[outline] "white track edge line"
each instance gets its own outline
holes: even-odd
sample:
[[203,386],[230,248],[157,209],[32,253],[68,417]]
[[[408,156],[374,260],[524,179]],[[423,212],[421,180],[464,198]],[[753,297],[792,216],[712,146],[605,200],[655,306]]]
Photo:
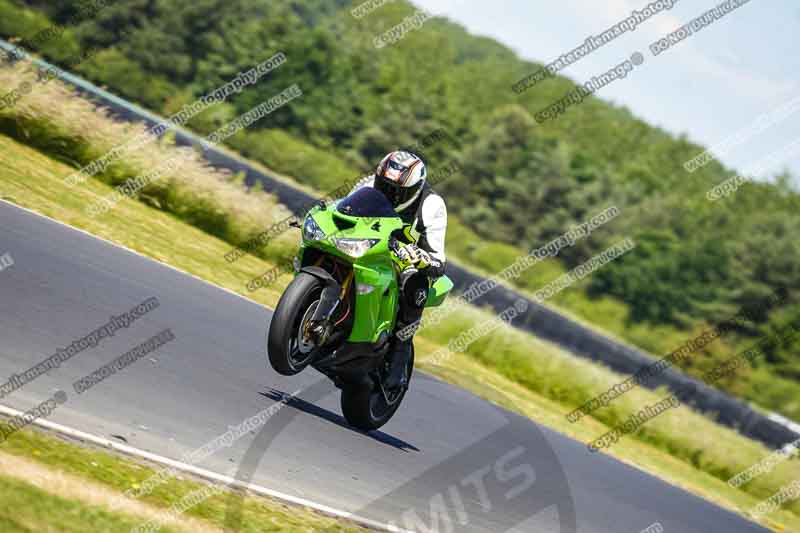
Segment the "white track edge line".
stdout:
[[[349,520],[360,525],[391,532],[404,533],[411,533],[393,525],[366,518],[300,497],[294,496],[251,483],[246,483],[229,476],[169,458],[62,425],[45,419],[36,419],[32,424],[60,433],[124,453],[194,474],[204,478],[286,502],[306,507],[333,516]],[[0,413],[12,416],[21,416],[25,412],[0,404]]]

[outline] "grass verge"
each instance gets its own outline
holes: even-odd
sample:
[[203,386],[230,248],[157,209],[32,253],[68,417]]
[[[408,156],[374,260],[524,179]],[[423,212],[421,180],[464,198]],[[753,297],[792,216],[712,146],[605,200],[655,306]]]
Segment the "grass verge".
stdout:
[[[111,512],[49,493],[21,480],[0,475],[0,526],[0,530],[7,533],[27,532],[83,532],[87,531],[120,532],[129,532],[141,522],[135,518]],[[185,530],[166,527],[162,529],[165,533]]]
[[[86,447],[34,430],[26,429],[11,436],[0,448],[0,465],[11,463],[7,458],[20,458],[21,466],[13,465],[17,473],[32,479],[34,484],[0,474],[0,531],[125,531],[157,518],[160,513],[208,485],[189,476],[167,478],[150,493],[136,500],[122,496],[125,490],[137,486],[159,471],[159,467],[142,463],[90,446]],[[331,533],[355,533],[366,530],[347,521],[331,518],[298,506],[290,506],[272,499],[245,495],[241,507],[241,532],[293,532],[302,530],[323,531]],[[189,508],[174,522],[166,523],[162,531],[201,533],[223,530],[231,493],[227,490],[212,496]],[[38,470],[24,464],[30,459],[47,468]],[[16,529],[3,527],[5,523],[15,525]]]

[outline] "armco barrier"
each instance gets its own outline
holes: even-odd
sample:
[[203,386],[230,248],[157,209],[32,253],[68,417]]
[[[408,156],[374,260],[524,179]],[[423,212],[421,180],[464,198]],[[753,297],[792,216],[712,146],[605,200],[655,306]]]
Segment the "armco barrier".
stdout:
[[[631,375],[657,360],[647,353],[596,331],[548,307],[535,302],[503,286],[499,286],[474,301],[478,305],[488,305],[499,312],[523,297],[530,303],[526,315],[514,321],[513,326],[526,330],[575,354],[602,363],[618,373]],[[666,386],[683,402],[692,406],[697,410],[715,416],[718,422],[734,429],[775,449],[795,440],[799,435],[777,417],[764,415],[737,399],[673,369],[669,368],[648,380],[647,386],[651,388]],[[448,264],[447,275],[453,279],[456,291],[462,291],[474,283],[479,283],[485,279],[454,264]]]
[[[473,302],[477,305],[487,305],[498,312],[507,308],[522,297],[529,302],[528,312],[522,319],[514,321],[514,326],[530,332],[579,356],[603,363],[620,374],[632,374],[657,360],[650,355],[624,343],[606,336],[524,296],[503,286],[498,286]],[[668,369],[648,381],[647,387],[666,386],[678,396],[682,402],[693,406],[696,410],[713,415],[719,422],[771,447],[777,448],[795,440],[800,436],[778,417],[761,414],[743,402],[672,369]],[[284,204],[296,213],[313,199],[310,195],[258,170],[217,148],[210,148],[204,155],[211,165],[236,173],[243,172],[248,185],[259,181],[265,190],[273,194]],[[108,108],[117,116],[126,120],[145,122],[149,128],[163,121],[161,117],[122,99],[76,76],[68,74],[62,80],[72,85],[81,93]],[[453,280],[456,290],[462,291],[474,283],[479,283],[485,279],[451,262],[447,265],[447,274]],[[176,144],[203,148],[201,138],[179,127],[175,132]],[[14,47],[0,39],[0,48],[10,50]],[[42,66],[49,66],[45,61],[34,60]]]

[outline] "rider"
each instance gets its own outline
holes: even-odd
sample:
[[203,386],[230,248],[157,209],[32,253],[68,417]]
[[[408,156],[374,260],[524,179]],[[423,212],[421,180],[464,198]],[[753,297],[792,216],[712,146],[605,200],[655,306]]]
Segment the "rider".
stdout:
[[418,155],[404,151],[394,151],[385,156],[378,165],[375,174],[366,177],[357,183],[351,193],[365,186],[373,187],[384,194],[391,203],[404,223],[403,233],[396,236],[401,246],[396,255],[402,263],[414,266],[420,271],[407,280],[400,295],[400,309],[393,339],[393,351],[390,370],[386,385],[390,388],[405,385],[407,379],[405,368],[410,357],[413,334],[421,317],[431,281],[443,275],[445,270],[445,238],[447,222],[446,206],[442,197],[435,193],[426,181],[427,176],[426,165]]

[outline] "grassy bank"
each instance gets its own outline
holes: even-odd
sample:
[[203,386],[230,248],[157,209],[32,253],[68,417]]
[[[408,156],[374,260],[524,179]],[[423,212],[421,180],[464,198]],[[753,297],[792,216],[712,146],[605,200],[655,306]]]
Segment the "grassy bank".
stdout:
[[[620,376],[590,362],[572,356],[529,335],[505,326],[471,345],[464,354],[455,354],[435,365],[425,360],[457,333],[494,317],[491,313],[467,306],[453,313],[437,327],[423,330],[417,339],[421,368],[586,443],[608,431],[609,427],[664,395],[646,390],[633,390],[614,404],[572,425],[563,416],[575,406],[620,380]],[[229,266],[222,257],[231,245],[192,226],[172,214],[141,202],[126,200],[102,217],[93,218],[85,215],[84,207],[96,198],[110,193],[110,186],[97,179],[77,188],[70,188],[60,179],[72,169],[6,137],[0,137],[0,197],[11,201],[113,241],[267,305],[274,305],[289,276],[282,277],[272,288],[251,293],[244,290],[244,282],[274,266],[274,262],[248,256]],[[667,412],[609,450],[610,454],[735,511],[744,512],[800,474],[796,460],[782,465],[772,473],[758,478],[740,490],[729,488],[724,481],[767,455],[767,449],[683,407]],[[770,517],[777,524],[800,529],[800,520],[794,513],[780,512]],[[290,232],[286,239],[297,239],[297,232]],[[789,508],[798,512],[798,505]]]
[[[167,478],[150,493],[136,499],[124,496],[124,490],[137,487],[160,470],[160,466],[137,462],[93,447],[85,447],[36,430],[23,430],[15,434],[0,446],[0,530],[7,532],[26,531],[46,531],[83,532],[87,531],[126,532],[151,520],[158,520],[162,513],[188,496],[209,486],[189,476]],[[241,502],[241,532],[293,532],[306,529],[336,533],[354,533],[366,530],[345,520],[337,520],[298,506],[290,506],[268,498],[244,496]],[[166,522],[161,530],[166,532],[205,533],[224,531],[226,511],[231,502],[231,492],[225,489],[220,493],[212,496],[189,508],[173,522]]]
[[[94,507],[46,492],[24,481],[0,475],[0,530],[10,533],[42,531],[84,532],[82,531],[128,532],[142,522],[134,517],[109,512],[98,507]],[[172,533],[186,530],[165,526],[162,531]],[[56,528],[45,524],[58,524]]]

